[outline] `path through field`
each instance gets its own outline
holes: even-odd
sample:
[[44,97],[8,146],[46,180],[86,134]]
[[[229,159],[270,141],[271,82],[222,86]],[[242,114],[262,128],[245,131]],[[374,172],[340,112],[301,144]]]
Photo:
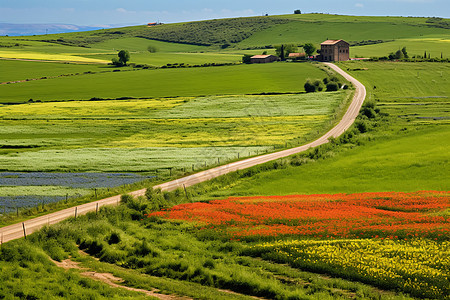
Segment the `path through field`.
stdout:
[[[354,122],[360,110],[366,96],[366,91],[364,85],[335,65],[331,63],[325,63],[325,64],[344,77],[354,85],[355,89],[355,93],[352,101],[348,109],[340,122],[323,136],[312,142],[305,145],[277,152],[250,158],[220,166],[178,179],[157,185],[153,188],[160,188],[164,191],[171,191],[179,188],[188,187],[220,176],[235,171],[244,169],[278,159],[302,152],[314,147],[327,143],[330,137],[336,138],[345,132]],[[57,223],[65,219],[98,210],[100,206],[109,205],[117,205],[120,200],[120,195],[115,196],[63,210],[23,222],[0,228],[0,243],[6,242],[23,237],[36,231],[46,225]],[[145,194],[145,189],[128,193],[133,196],[141,196]]]

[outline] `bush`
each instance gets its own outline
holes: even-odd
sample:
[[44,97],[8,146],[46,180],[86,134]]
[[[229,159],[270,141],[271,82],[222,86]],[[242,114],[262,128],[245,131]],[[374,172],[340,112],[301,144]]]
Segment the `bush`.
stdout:
[[151,53],[155,53],[159,50],[154,46],[150,45],[147,47],[147,51]]
[[326,91],[337,91],[339,88],[339,84],[335,82],[329,82],[326,86]]
[[252,55],[249,55],[247,54],[242,57],[242,62],[246,64],[250,64],[251,63],[251,59]]
[[323,86],[322,81],[321,81],[317,79],[313,82],[314,87],[315,85],[315,90],[317,91],[321,91],[323,90]]
[[110,236],[108,240],[108,244],[110,245],[114,244],[118,244],[121,240],[119,233],[113,232]]
[[121,197],[120,202],[124,204],[126,204],[132,201],[133,201],[133,197],[131,195],[125,194],[123,195],[121,195]]
[[309,93],[311,92],[315,92],[316,90],[316,86],[308,80],[304,85],[304,87],[305,91]]
[[355,125],[359,132],[364,133],[368,131],[369,129],[369,127],[367,123],[363,120],[359,120],[355,122]]

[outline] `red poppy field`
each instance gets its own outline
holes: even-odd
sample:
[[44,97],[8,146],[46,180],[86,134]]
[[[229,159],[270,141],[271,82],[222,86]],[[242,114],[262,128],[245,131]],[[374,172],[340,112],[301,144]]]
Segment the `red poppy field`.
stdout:
[[212,229],[226,233],[232,239],[248,239],[268,237],[277,237],[289,235],[329,239],[340,238],[375,238],[404,239],[420,237],[427,237],[436,240],[448,240],[450,231],[449,215],[447,211],[450,207],[450,192],[422,191],[411,193],[385,192],[380,193],[301,195],[227,198],[228,199],[178,205],[168,210],[153,213],[148,216],[159,216],[164,218],[190,221],[198,223],[201,229]]
[[388,192],[383,193],[300,195],[231,198],[203,203],[192,203],[175,206],[168,210],[152,213],[147,216],[193,222],[201,235],[211,238],[223,238],[241,242],[244,248],[242,254],[289,265],[304,270],[327,274],[373,285],[383,289],[400,291],[419,298],[450,299],[450,286],[447,281],[450,276],[450,192],[428,191],[410,193]]

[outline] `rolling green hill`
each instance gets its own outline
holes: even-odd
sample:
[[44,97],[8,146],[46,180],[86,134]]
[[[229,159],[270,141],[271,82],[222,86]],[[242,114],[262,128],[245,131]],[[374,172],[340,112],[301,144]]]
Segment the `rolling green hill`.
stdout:
[[[271,49],[275,44],[292,43],[299,45],[310,42],[318,46],[325,39],[343,39],[356,46],[351,47],[351,56],[369,57],[374,56],[384,56],[406,46],[410,55],[423,55],[425,51],[433,57],[450,57],[448,46],[450,38],[449,19],[432,18],[392,17],[364,17],[318,14],[306,14],[304,15],[288,15],[261,17],[239,18],[159,25],[151,27],[145,26],[138,26],[87,32],[27,37],[0,37],[0,57],[39,59],[66,61],[93,62],[99,63],[111,61],[119,49],[126,49],[132,52],[131,62],[160,66],[170,63],[201,64],[206,63],[237,63],[248,48],[251,54],[260,54],[262,49]],[[154,50],[150,53],[146,50],[150,47]]]

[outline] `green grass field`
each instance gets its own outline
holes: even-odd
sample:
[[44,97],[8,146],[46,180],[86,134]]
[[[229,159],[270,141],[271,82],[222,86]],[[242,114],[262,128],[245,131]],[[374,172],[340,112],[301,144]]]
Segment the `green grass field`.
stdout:
[[323,78],[327,76],[324,72],[310,64],[302,64],[275,63],[266,65],[246,65],[218,67],[147,70],[128,71],[111,73],[91,74],[81,76],[58,78],[49,80],[25,82],[18,84],[4,85],[0,86],[0,102],[6,103],[11,102],[26,102],[30,98],[43,101],[66,100],[87,100],[94,97],[103,98],[138,97],[148,98],[153,97],[197,96],[206,95],[267,93],[276,92],[300,92],[304,91],[303,85],[306,78]]
[[276,170],[260,174],[223,191],[214,194],[221,197],[228,195],[275,195],[298,194],[372,192],[387,191],[403,191],[408,192],[422,190],[449,190],[450,175],[448,145],[450,138],[450,128],[436,128],[400,135],[368,144],[337,154],[333,157],[299,167]]
[[16,81],[30,79],[39,79],[43,77],[53,77],[63,75],[68,75],[87,72],[96,72],[111,71],[114,69],[109,66],[94,64],[96,65],[88,64],[71,64],[40,62],[31,61],[0,60],[0,83],[5,82]]
[[149,172],[159,168],[200,166],[205,163],[209,165],[217,163],[217,159],[224,161],[252,155],[283,146],[286,141],[294,140],[298,142],[310,138],[336,118],[337,113],[342,109],[342,101],[349,95],[344,92],[331,93],[265,96],[224,96],[187,98],[74,102],[38,103],[4,106],[0,114],[0,142],[2,146],[0,159],[3,170],[40,171],[72,170],[93,171],[140,171]]
[[224,188],[215,189],[207,197],[224,197],[230,195],[279,195],[303,193],[334,193],[392,191],[448,190],[450,181],[448,163],[450,158],[448,150],[450,138],[449,126],[450,122],[449,105],[450,91],[448,81],[450,70],[448,64],[431,63],[363,62],[347,62],[338,64],[364,84],[368,90],[367,101],[375,101],[381,112],[390,114],[376,123],[374,129],[370,132],[362,134],[361,145],[354,143],[329,151],[323,159],[297,167],[292,167],[264,172],[249,178],[243,177],[232,183],[225,181]]

